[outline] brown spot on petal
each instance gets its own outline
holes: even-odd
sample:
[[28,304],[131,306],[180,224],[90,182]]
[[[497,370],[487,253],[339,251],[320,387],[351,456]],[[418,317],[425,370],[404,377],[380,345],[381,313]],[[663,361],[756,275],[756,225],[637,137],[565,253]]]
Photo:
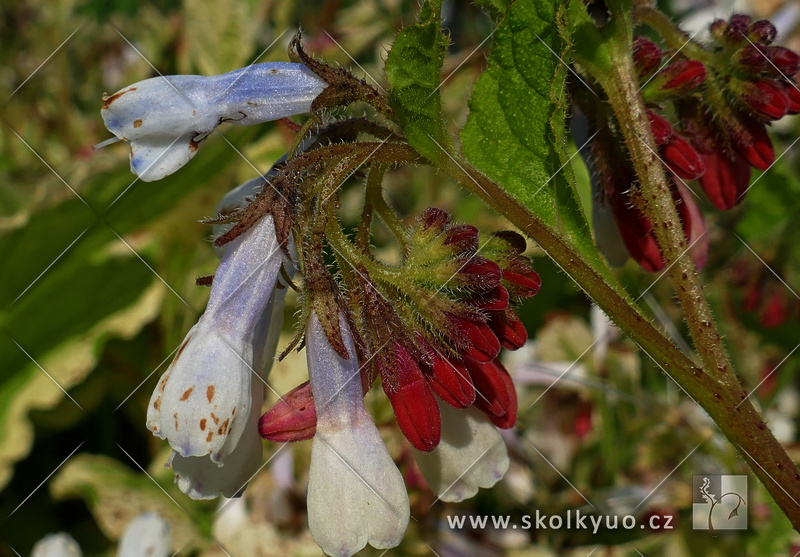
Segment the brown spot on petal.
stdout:
[[219,418],[214,415],[216,414],[212,413],[210,415],[215,424],[219,424]]
[[138,128],[141,127],[143,121],[141,120],[143,119],[136,119],[135,121],[134,119],[133,126],[134,128]]
[[231,419],[226,419],[222,424],[218,430],[217,433],[220,435],[225,435],[227,432],[230,420]]
[[278,70],[276,69],[271,69],[271,74],[275,75],[278,74]]
[[203,432],[205,430],[207,421],[205,418],[200,420],[200,428]]
[[174,413],[173,415],[175,423],[175,430],[178,431],[179,427],[178,418],[177,413]]
[[215,392],[215,386],[213,385],[209,385],[207,389],[207,393],[206,393],[209,404],[211,402],[214,396]]
[[137,90],[136,86],[131,88],[117,92],[109,97],[103,96],[103,102],[102,109],[106,109],[114,102],[126,93]]
[[153,406],[156,411],[159,411],[160,409],[161,398],[160,396],[154,401]]
[[211,430],[208,434],[206,439],[207,443],[210,443],[213,437],[213,433],[214,434]]
[[194,387],[195,386],[191,387],[184,392],[180,399],[180,401],[185,401],[188,399],[192,392],[194,388]]

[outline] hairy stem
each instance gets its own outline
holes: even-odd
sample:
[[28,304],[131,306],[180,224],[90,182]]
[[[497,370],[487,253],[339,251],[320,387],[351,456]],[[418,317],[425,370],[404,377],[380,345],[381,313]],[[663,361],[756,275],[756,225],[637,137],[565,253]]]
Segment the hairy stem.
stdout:
[[686,390],[712,417],[726,436],[736,447],[791,521],[796,530],[800,528],[800,476],[795,465],[774,437],[750,402],[731,365],[692,259],[688,254],[687,244],[662,163],[656,155],[656,147],[644,104],[638,89],[638,82],[632,60],[629,35],[626,45],[617,45],[620,51],[615,64],[594,76],[603,87],[618,121],[640,183],[643,200],[641,209],[652,223],[654,232],[695,346],[703,364],[703,371],[684,375],[684,370],[678,370],[674,377]]

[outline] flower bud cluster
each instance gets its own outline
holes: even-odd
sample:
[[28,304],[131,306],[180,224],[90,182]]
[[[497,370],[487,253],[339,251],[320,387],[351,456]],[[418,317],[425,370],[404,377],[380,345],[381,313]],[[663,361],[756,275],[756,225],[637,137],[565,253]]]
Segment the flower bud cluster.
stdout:
[[[691,42],[691,47],[670,53],[646,37],[634,37],[633,60],[659,156],[666,169],[687,240],[691,244],[705,228],[700,211],[687,192],[685,181],[696,179],[711,203],[721,210],[730,209],[741,202],[750,183],[751,169],[766,170],[775,162],[775,152],[767,132],[767,124],[786,115],[800,113],[800,90],[796,82],[800,65],[800,56],[791,50],[772,44],[776,36],[775,27],[767,20],[752,21],[749,16],[735,14],[728,21],[718,20],[711,25],[712,43],[704,47]],[[616,220],[617,227],[596,223],[599,245],[613,245],[616,240],[599,238],[601,233],[622,239],[629,255],[650,272],[663,269],[663,262],[651,226],[636,198],[638,188],[632,167],[625,149],[597,143],[613,141],[622,144],[619,124],[590,98],[576,95],[576,100],[590,119],[590,132],[599,130],[590,155],[599,210],[594,211],[598,215],[610,214]],[[705,261],[704,240],[692,249],[697,265]]]

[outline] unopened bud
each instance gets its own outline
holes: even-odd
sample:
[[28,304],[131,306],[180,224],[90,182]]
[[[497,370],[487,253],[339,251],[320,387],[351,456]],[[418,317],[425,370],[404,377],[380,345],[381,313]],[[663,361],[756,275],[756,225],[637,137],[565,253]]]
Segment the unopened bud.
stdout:
[[634,64],[638,73],[639,77],[645,76],[653,70],[661,60],[662,54],[661,50],[655,43],[644,37],[635,37],[633,47],[633,56]]
[[764,80],[753,83],[751,82],[746,83],[743,88],[742,100],[759,116],[771,120],[778,120],[788,113],[789,106],[789,102],[782,89],[773,82],[769,80]]
[[702,84],[706,76],[706,70],[702,62],[691,60],[681,60],[670,65],[662,71],[660,80],[662,84],[659,89],[678,93],[685,92],[693,89]]
[[666,143],[674,133],[672,127],[667,120],[649,109],[647,115],[650,122],[651,128],[657,146],[660,146]]
[[767,56],[770,60],[773,73],[775,73],[776,68],[784,77],[790,77],[797,73],[800,68],[800,56],[794,51],[784,47],[769,47],[767,51]]
[[288,442],[306,440],[314,437],[316,430],[317,415],[311,389],[310,383],[306,381],[285,395],[268,411],[262,416],[259,422],[259,433],[263,439],[279,442]]
[[753,42],[765,45],[770,45],[777,35],[777,31],[774,25],[769,20],[758,20],[751,25],[748,33],[749,37]]
[[751,21],[751,17],[743,14],[734,14],[731,17],[725,29],[723,34],[725,41],[731,44],[736,44],[744,40],[748,32]]

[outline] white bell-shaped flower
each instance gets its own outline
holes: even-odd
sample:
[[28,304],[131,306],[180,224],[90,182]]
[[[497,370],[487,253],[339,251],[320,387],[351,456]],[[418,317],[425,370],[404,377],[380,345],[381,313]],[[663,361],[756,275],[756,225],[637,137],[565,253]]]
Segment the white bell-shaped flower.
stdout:
[[272,296],[283,260],[283,255],[276,236],[272,217],[268,215],[230,243],[215,275],[207,310],[187,335],[170,367],[161,378],[148,406],[147,425],[156,436],[168,439],[173,449],[183,457],[209,457],[218,467],[235,450],[244,431],[252,421],[250,414],[254,407],[254,381],[258,381],[258,391],[264,386],[256,375],[255,367],[254,346],[257,326],[265,311]]
[[106,126],[117,138],[131,145],[131,171],[145,181],[155,181],[175,172],[193,157],[202,141],[220,124],[226,122],[243,125],[256,124],[287,117],[309,111],[313,101],[328,85],[301,63],[260,63],[220,75],[211,77],[192,75],[162,76],[144,80],[103,98],[102,116]]
[[438,446],[429,452],[414,451],[415,459],[426,482],[440,500],[448,502],[458,502],[474,496],[480,488],[489,488],[502,478],[508,469],[509,463],[505,442],[495,427],[484,414],[475,408],[457,409],[443,402],[439,402],[442,424],[442,437]]
[[62,532],[47,535],[38,541],[36,543],[32,549],[31,553],[31,557],[82,557],[82,552],[80,547],[76,541],[69,534]]
[[119,543],[117,557],[168,557],[172,555],[171,546],[172,541],[170,527],[166,520],[155,512],[146,512],[138,516],[128,524]]
[[309,319],[306,334],[306,347],[310,381],[317,411],[316,435],[313,440],[307,499],[309,528],[316,542],[327,554],[336,557],[353,555],[368,543],[376,548],[390,548],[399,544],[407,527],[410,513],[408,497],[402,476],[391,458],[375,425],[364,407],[360,371],[351,332],[345,318],[340,315],[340,329],[350,359],[343,360],[331,346],[315,313]]

